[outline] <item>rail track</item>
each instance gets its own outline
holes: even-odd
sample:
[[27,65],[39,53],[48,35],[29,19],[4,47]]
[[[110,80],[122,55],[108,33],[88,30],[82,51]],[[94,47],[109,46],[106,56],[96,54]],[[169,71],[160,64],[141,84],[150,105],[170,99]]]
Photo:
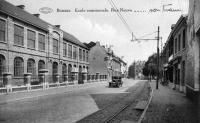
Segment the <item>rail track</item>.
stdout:
[[86,117],[76,123],[110,123],[117,119],[120,114],[133,104],[135,104],[137,103],[137,99],[141,96],[142,92],[145,88],[146,90],[147,83],[143,82],[145,83],[143,83],[139,85],[141,87],[134,88],[136,89],[132,91],[122,98],[119,99],[118,102],[114,102],[114,104],[112,103],[106,106],[100,110],[92,114],[87,117]]

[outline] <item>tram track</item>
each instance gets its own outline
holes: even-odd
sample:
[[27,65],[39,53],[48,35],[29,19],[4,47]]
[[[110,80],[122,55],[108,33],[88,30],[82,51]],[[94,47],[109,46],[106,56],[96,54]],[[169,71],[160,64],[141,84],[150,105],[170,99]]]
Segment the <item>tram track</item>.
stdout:
[[119,99],[118,102],[114,102],[108,105],[96,112],[84,118],[77,122],[78,123],[108,123],[112,122],[124,111],[133,104],[137,105],[138,100],[142,94],[143,91],[147,88],[148,84],[147,82],[142,82],[138,84],[140,85],[136,87],[132,87],[132,90],[127,95],[122,98]]

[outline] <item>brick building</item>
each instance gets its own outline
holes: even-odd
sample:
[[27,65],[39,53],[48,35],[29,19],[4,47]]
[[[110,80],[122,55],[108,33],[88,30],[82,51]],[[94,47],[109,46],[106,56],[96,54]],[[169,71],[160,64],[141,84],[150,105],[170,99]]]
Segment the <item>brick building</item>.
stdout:
[[185,72],[186,67],[186,63],[187,43],[187,17],[186,15],[182,15],[179,19],[176,24],[172,25],[171,29],[172,29],[167,41],[165,45],[161,54],[161,62],[163,70],[163,80],[169,82],[172,86],[173,88],[181,91],[182,92],[186,93],[185,82],[186,82],[185,80],[186,70]]
[[1,0],[0,5],[0,75],[1,87],[2,83],[3,74],[5,73],[12,76],[12,80],[11,83],[4,83],[3,87],[9,84],[10,85],[24,85],[24,76],[31,75],[31,82],[35,82],[39,81],[38,75],[40,71],[43,72],[47,72],[48,78],[48,82],[51,83],[57,82],[70,81],[74,83],[82,83],[86,78],[86,76],[82,74],[86,74],[89,66],[88,57],[88,48],[76,38],[72,35],[60,29],[60,25],[52,25],[46,22],[39,18],[39,14],[31,14],[26,11],[25,10],[23,5],[15,6],[3,0]]
[[[115,55],[111,49],[112,48],[106,48],[105,46],[101,46],[100,43],[100,42],[93,43],[95,42],[91,42],[87,44],[86,44],[89,48],[90,49],[89,54],[89,61],[90,65],[89,70],[89,74],[102,75],[106,75],[102,77],[104,77],[108,78],[109,81],[111,78],[111,76],[121,76],[122,74],[122,70],[121,72],[122,64],[125,68],[126,67],[126,63],[121,59]],[[126,72],[125,70],[124,72]]]

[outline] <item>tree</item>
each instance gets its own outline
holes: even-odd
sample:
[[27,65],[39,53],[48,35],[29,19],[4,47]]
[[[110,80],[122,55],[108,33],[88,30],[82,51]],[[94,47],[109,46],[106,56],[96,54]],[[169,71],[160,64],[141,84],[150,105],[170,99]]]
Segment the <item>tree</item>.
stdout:
[[149,57],[147,61],[146,60],[145,65],[143,69],[143,75],[146,76],[156,76],[157,72],[156,65],[157,67],[157,54],[155,53],[150,56]]
[[131,78],[135,78],[135,62],[134,62],[129,66],[128,71],[128,77]]

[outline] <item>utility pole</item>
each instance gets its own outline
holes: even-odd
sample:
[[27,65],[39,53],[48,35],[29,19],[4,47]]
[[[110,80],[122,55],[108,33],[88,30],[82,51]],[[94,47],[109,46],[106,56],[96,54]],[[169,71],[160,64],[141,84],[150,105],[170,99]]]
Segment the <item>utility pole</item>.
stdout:
[[161,39],[159,32],[160,34],[160,26],[158,26],[158,31],[157,32],[158,34],[156,38],[152,39],[147,39],[149,38],[145,39],[143,38],[139,39],[141,38],[137,39],[133,40],[133,39],[130,41],[137,41],[141,40],[145,41],[152,40],[157,40],[157,76],[156,85],[156,89],[158,89],[159,79],[159,60],[160,62],[159,55],[159,43],[160,37]]
[[159,56],[159,39],[160,39],[159,35],[160,31],[160,27],[158,25],[158,31],[157,44],[157,78],[156,85],[156,89],[158,89],[159,77],[159,59],[160,61]]

